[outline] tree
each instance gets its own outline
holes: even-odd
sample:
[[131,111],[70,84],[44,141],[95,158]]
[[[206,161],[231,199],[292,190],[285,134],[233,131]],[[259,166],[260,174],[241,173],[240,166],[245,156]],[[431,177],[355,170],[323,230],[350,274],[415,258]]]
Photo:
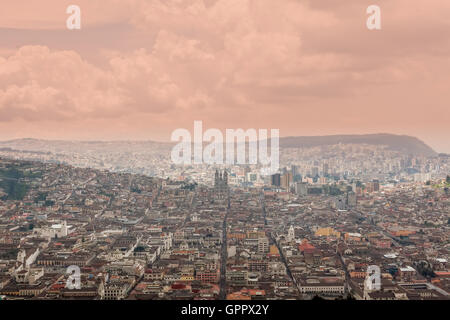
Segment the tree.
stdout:
[[45,202],[45,206],[49,207],[54,205],[56,203],[54,201],[50,200],[46,200]]
[[36,198],[35,197],[35,201],[36,203],[40,201],[45,201],[48,195],[48,192],[39,192]]
[[449,184],[450,184],[450,175],[447,175],[446,179],[446,183]]
[[434,277],[436,276],[433,270],[433,268],[431,264],[427,261],[421,260],[423,261],[415,262],[414,265],[416,266],[417,270],[422,276],[427,277]]

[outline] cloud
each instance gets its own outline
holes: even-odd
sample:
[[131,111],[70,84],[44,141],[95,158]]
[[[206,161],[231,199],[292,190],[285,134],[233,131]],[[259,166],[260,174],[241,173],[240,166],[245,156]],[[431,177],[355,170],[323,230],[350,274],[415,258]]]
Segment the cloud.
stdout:
[[[172,41],[163,41],[168,48],[155,50],[154,55],[143,49],[134,51],[125,56],[112,56],[108,63],[109,67],[103,69],[89,63],[74,51],[53,51],[44,46],[24,46],[13,55],[7,58],[0,58],[0,110],[0,121],[11,121],[19,118],[34,121],[53,119],[70,121],[72,119],[101,118],[119,118],[130,113],[165,113],[178,106],[182,109],[198,106],[204,107],[210,100],[207,95],[199,90],[192,92],[182,80],[173,80],[173,75],[167,67],[173,57],[179,60],[196,57],[196,53],[189,41],[182,42],[172,37]],[[167,53],[173,53],[164,58],[168,60],[162,60],[157,57]],[[181,57],[176,55],[182,52],[186,53]],[[206,58],[200,54],[199,58]]]
[[0,6],[0,28],[39,30],[54,29],[66,29],[66,21],[69,16],[66,12],[67,8],[71,5],[78,5],[81,9],[82,23],[82,27],[88,27],[112,24],[129,20],[137,0],[109,0],[106,2],[102,0],[17,0],[3,0]]
[[9,58],[0,60],[0,97],[0,121],[9,121],[19,118],[35,121],[46,119],[65,120],[81,117],[90,113],[98,113],[100,109],[106,113],[122,105],[125,101],[125,97],[121,96],[120,91],[116,89],[114,80],[109,73],[99,69],[83,60],[78,54],[72,51],[58,51],[52,52],[49,48],[42,46],[24,46]]
[[[443,0],[420,1],[416,0],[379,1],[382,11],[382,31],[370,32],[365,26],[367,4],[359,0],[334,1],[279,0],[113,0],[108,2],[97,0],[79,0],[85,32],[102,25],[101,35],[123,37],[116,40],[114,48],[102,47],[109,42],[95,41],[95,37],[77,38],[84,50],[95,52],[97,61],[92,61],[80,53],[75,42],[66,50],[55,49],[50,45],[24,45],[19,48],[1,48],[7,58],[0,58],[0,119],[3,123],[15,121],[95,121],[100,119],[132,128],[137,118],[152,121],[171,129],[183,126],[195,119],[209,121],[211,126],[230,127],[278,126],[291,134],[301,126],[305,131],[320,128],[337,132],[351,128],[360,132],[378,125],[384,131],[404,130],[422,125],[423,120],[432,121],[432,115],[441,114],[443,118],[449,118],[443,102],[449,96],[445,92],[449,72],[450,32],[449,24],[450,2]],[[65,29],[67,2],[17,0],[8,2],[0,14],[0,27]],[[118,23],[129,26],[128,32],[116,35],[110,26]],[[422,113],[424,103],[428,114]]]

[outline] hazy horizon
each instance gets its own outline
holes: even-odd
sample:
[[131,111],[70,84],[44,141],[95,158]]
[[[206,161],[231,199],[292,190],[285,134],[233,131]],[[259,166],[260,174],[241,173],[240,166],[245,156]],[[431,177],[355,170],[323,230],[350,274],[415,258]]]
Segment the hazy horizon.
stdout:
[[[30,137],[23,137],[25,138],[7,139],[0,139],[0,143],[5,143],[14,141],[27,140],[33,140],[53,142],[66,142],[91,143],[95,142],[106,143],[136,142],[149,142],[161,144],[175,144],[178,142],[167,141],[163,141],[151,139],[123,139],[119,140],[97,139],[90,139],[85,140],[75,139],[45,139]],[[410,135],[400,134],[395,134],[389,133],[383,132],[385,133],[361,134],[344,134],[328,135],[306,136],[284,136],[280,135],[279,139],[296,138],[316,138],[342,136],[381,136],[385,135],[403,137],[407,137],[414,138],[423,143],[437,153],[441,153],[446,154],[446,152],[442,152],[435,149],[427,143],[418,137]],[[207,144],[209,142],[203,142]]]

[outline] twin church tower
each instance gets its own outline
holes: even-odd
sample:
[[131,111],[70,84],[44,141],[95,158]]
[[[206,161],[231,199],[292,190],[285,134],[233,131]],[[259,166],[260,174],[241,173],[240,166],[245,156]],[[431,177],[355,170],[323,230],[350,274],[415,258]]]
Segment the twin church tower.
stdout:
[[226,170],[222,171],[224,172],[219,172],[219,170],[216,170],[215,175],[215,180],[214,187],[215,191],[220,193],[229,191],[228,190],[228,174]]

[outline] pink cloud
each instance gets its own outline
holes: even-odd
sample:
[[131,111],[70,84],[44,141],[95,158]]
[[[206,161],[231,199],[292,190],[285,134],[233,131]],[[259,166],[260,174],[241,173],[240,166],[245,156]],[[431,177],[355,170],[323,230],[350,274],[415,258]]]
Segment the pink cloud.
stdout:
[[[92,61],[79,52],[75,44],[67,50],[54,49],[44,43],[40,46],[25,44],[19,48],[0,48],[5,58],[0,58],[0,121],[5,124],[21,121],[53,121],[55,133],[64,122],[75,136],[81,127],[94,135],[102,128],[112,135],[120,126],[131,138],[147,131],[146,124],[152,123],[151,134],[168,139],[172,130],[179,127],[190,127],[196,118],[213,127],[250,127],[281,128],[281,135],[374,132],[386,131],[409,134],[435,132],[431,139],[438,139],[450,118],[448,107],[448,74],[450,67],[450,30],[449,26],[450,2],[441,0],[421,1],[417,0],[377,1],[382,9],[382,31],[371,32],[365,27],[367,2],[358,0],[334,1],[279,0],[177,0],[115,0],[110,2],[81,0],[77,3],[82,7],[84,33],[103,25],[109,38],[117,36],[107,26],[119,23],[130,29],[120,37],[124,44],[113,49],[97,45],[92,38],[87,50],[82,42],[83,49],[96,54],[98,60]],[[64,29],[66,1],[27,1],[29,10],[23,10],[25,1],[7,1],[0,15],[0,28]]]

